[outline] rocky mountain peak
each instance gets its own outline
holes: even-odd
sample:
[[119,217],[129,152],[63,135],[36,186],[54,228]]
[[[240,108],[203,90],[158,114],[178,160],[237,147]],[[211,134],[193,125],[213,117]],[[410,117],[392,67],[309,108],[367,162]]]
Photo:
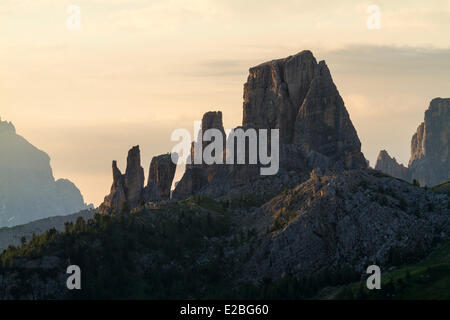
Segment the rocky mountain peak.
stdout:
[[135,146],[129,150],[127,160],[127,166],[125,174],[122,174],[120,170],[117,166],[117,161],[112,162],[113,183],[111,189],[110,194],[105,197],[104,201],[99,208],[99,212],[105,214],[118,213],[126,202],[131,209],[137,207],[140,203],[170,198],[170,191],[173,180],[175,174],[176,166],[173,162],[170,154],[166,154],[153,157],[150,167],[147,186],[144,189],[144,171],[141,165],[140,151],[139,146]]
[[[249,69],[248,79],[244,85],[243,118],[242,129],[279,129],[280,139],[280,169],[276,177],[268,177],[263,183],[260,178],[258,165],[188,165],[185,174],[175,188],[174,198],[180,199],[195,193],[202,193],[212,197],[217,197],[232,193],[273,192],[295,181],[315,168],[342,170],[356,168],[367,168],[367,163],[361,151],[361,144],[342,99],[332,79],[330,71],[324,60],[317,62],[311,51],[303,51],[295,55],[263,63]],[[213,127],[223,131],[222,114],[218,112],[208,112],[203,117],[203,130]],[[191,148],[191,158],[195,148]]]
[[[216,174],[218,167],[214,165],[207,165],[203,163],[201,164],[190,164],[186,165],[186,170],[181,180],[177,183],[173,194],[173,198],[180,199],[187,197],[197,192],[209,183]],[[204,114],[202,118],[202,134],[209,129],[217,129],[223,134],[223,146],[225,151],[226,141],[226,137],[222,120],[222,111],[209,111]],[[192,163],[195,158],[195,142],[193,142],[191,146],[191,156]],[[203,149],[211,142],[207,141],[202,141]],[[225,152],[222,157],[225,161]]]
[[424,122],[419,125],[417,132],[413,135],[411,143],[411,158],[409,162],[412,177],[418,180],[422,184],[433,186],[450,178],[450,159],[449,155],[450,135],[450,98],[435,98],[430,103],[429,107],[425,113]]
[[127,166],[125,174],[125,182],[127,189],[127,199],[130,205],[133,206],[137,205],[141,199],[142,191],[143,191],[145,178],[143,169],[141,166],[141,162],[140,151],[139,146],[134,146],[128,153],[127,162]]
[[[200,133],[203,135],[207,130],[212,129],[217,129],[222,133],[223,137],[223,144],[225,148],[226,137],[223,125],[222,115],[222,111],[209,111],[204,114],[202,118],[201,125],[202,123],[202,129]],[[191,145],[191,159],[194,163],[195,151],[195,141]],[[207,141],[203,141],[202,146],[203,149],[212,142]],[[199,141],[201,137],[197,136],[197,141]],[[203,160],[201,156],[201,160]]]
[[224,130],[222,118],[222,112],[220,111],[209,111],[204,114],[202,118],[202,130],[203,132],[209,129],[215,128],[223,132]]
[[117,161],[113,160],[112,164],[113,184],[112,183],[110,194],[105,197],[104,201],[99,208],[99,212],[106,214],[110,214],[121,210],[124,203],[128,203],[131,206],[136,206],[141,199],[144,186],[144,173],[140,163],[140,153],[139,146],[136,146],[129,150],[127,160],[127,166],[125,174],[122,174],[120,170],[117,166]]
[[401,168],[398,171],[398,165],[385,157],[380,157],[375,168],[385,172],[396,177],[410,181],[414,179],[418,180],[423,185],[433,186],[450,179],[450,159],[449,155],[450,133],[450,98],[445,99],[441,98],[435,98],[430,103],[429,107],[425,112],[424,122],[419,125],[411,140],[411,157],[407,168]]
[[381,150],[379,154],[376,162],[375,169],[386,173],[390,175],[407,181],[410,180],[410,176],[408,168],[398,163],[396,159],[391,157],[386,150]]
[[280,129],[280,136],[283,141],[288,143],[293,141],[294,127],[295,120],[299,109],[309,89],[312,80],[316,71],[317,64],[316,60],[310,51],[302,51],[296,55],[263,63],[255,67],[249,68],[249,75],[247,81],[244,85],[243,126],[248,127],[271,129]]
[[172,154],[164,154],[152,158],[149,171],[149,176],[147,188],[151,188],[156,187],[160,196],[166,199],[170,198],[171,188],[175,173],[176,169],[176,164],[172,160]]
[[[197,193],[203,193],[213,197],[223,196],[232,192],[255,192],[257,184],[261,192],[273,192],[300,179],[303,175],[308,176],[313,168],[342,170],[368,167],[361,150],[361,144],[342,99],[332,79],[330,71],[324,60],[318,62],[310,51],[304,51],[286,58],[269,61],[249,69],[249,75],[244,87],[243,118],[242,129],[280,129],[280,169],[276,177],[270,177],[262,182],[258,164],[249,164],[209,165],[202,163],[187,164],[185,174],[177,184],[173,193],[173,199],[182,199]],[[150,169],[151,178],[146,188],[144,198],[156,197],[155,190],[159,180],[154,170],[162,174],[162,182],[171,177],[173,168],[162,159],[155,159],[154,169]],[[223,158],[226,159],[225,134],[221,111],[211,111],[204,114],[202,120],[202,133],[209,129],[217,129],[223,134],[224,151]],[[168,184],[163,182],[158,189],[159,195],[164,198],[169,194]],[[190,160],[195,160],[196,144],[192,142]],[[136,186],[136,196],[139,192],[140,177]],[[211,142],[203,141],[203,150]]]
[[117,162],[115,159],[112,163],[113,175],[113,183],[116,184],[117,184],[122,177],[122,174],[120,170],[117,166]]
[[450,117],[450,98],[445,99],[441,98],[435,98],[430,103],[429,107],[425,112],[425,118],[418,128],[412,139],[411,146],[411,157],[409,165],[412,165],[414,161],[419,160],[423,157],[431,157],[438,159],[442,162],[448,161],[449,157]]
[[8,133],[15,134],[16,132],[15,126],[14,126],[12,122],[4,121],[3,122],[0,116],[0,133]]
[[282,143],[298,145],[307,151],[311,150],[329,157],[335,162],[341,162],[340,166],[344,168],[365,168],[367,165],[364,157],[360,150],[361,144],[342,99],[333,81],[328,67],[324,60],[318,63],[310,51],[303,51],[293,56],[264,63],[251,69],[247,82],[244,86],[244,105],[243,126],[248,127],[276,129],[280,129],[280,139]]

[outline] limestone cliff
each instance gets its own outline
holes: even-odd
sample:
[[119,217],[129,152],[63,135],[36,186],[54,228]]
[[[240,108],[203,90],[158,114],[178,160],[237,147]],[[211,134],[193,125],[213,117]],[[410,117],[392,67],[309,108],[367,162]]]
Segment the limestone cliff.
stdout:
[[383,267],[392,263],[392,251],[402,252],[404,257],[428,253],[434,242],[447,237],[450,233],[448,197],[434,192],[429,189],[420,188],[387,176],[383,176],[371,169],[346,171],[336,174],[313,172],[308,180],[292,189],[275,197],[262,206],[255,218],[262,233],[266,227],[265,236],[261,237],[260,244],[241,273],[249,275],[249,279],[278,278],[283,274],[291,274],[302,275],[328,268],[336,270],[349,266],[353,269],[365,274],[366,267],[374,263]]
[[126,189],[127,200],[130,206],[134,207],[141,201],[145,178],[143,169],[141,166],[141,162],[139,146],[135,146],[129,151],[127,159],[127,166],[124,178]]
[[425,118],[423,123],[418,127],[417,132],[413,135],[411,143],[411,158],[409,162],[409,166],[412,178],[416,179],[423,185],[433,186],[450,179],[450,159],[449,155],[450,137],[450,99],[435,98],[431,101],[428,109],[425,113]]
[[159,194],[162,198],[166,199],[170,198],[171,188],[175,173],[176,169],[176,164],[172,160],[172,154],[163,154],[165,155],[160,155],[153,158],[150,165],[148,183],[147,187],[150,188],[156,187]]
[[375,168],[396,177],[410,181],[415,179],[422,185],[433,186],[450,179],[450,159],[449,155],[450,133],[450,99],[435,98],[430,102],[430,106],[425,113],[425,119],[419,126],[411,141],[411,157],[407,168],[400,168],[398,164],[393,162],[391,158],[383,156],[380,152]]
[[336,165],[346,169],[367,167],[366,162],[361,150],[361,144],[342,99],[332,79],[329,69],[324,60],[317,63],[311,51],[303,51],[293,56],[264,63],[256,67],[251,68],[247,82],[244,86],[243,126],[256,128],[279,129],[281,142],[286,144],[293,143],[300,146],[305,150],[313,150],[330,158]]
[[[213,165],[208,165],[203,162],[202,153],[199,154],[199,158],[202,163],[196,164],[194,162],[196,155],[195,141],[193,142],[191,148],[191,153],[190,158],[191,164],[187,164],[185,173],[182,178],[177,184],[172,196],[176,199],[181,199],[200,191],[205,186],[212,181],[213,178],[219,169],[219,166]],[[203,135],[206,130],[211,129],[218,129],[222,134],[224,151],[225,149],[226,138],[223,125],[222,112],[218,111],[211,111],[204,114],[202,118],[202,127],[201,134]],[[204,141],[202,143],[202,150],[212,142]],[[222,156],[224,160],[225,153]],[[197,137],[197,141],[199,141],[199,137]]]

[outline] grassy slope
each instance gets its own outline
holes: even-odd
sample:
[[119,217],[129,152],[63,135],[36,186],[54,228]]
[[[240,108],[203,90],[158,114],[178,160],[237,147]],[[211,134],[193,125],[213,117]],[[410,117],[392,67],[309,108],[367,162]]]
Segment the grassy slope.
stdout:
[[440,184],[433,187],[433,190],[440,193],[445,193],[450,195],[450,180],[448,180]]
[[[359,282],[344,286],[332,288],[327,288],[321,291],[317,298],[322,299],[418,299],[443,300],[450,299],[450,241],[434,251],[424,260],[416,264],[404,265],[382,275],[382,279],[381,290],[375,290],[371,291],[364,289],[362,295],[360,290],[361,283]],[[365,280],[362,285],[365,287]]]

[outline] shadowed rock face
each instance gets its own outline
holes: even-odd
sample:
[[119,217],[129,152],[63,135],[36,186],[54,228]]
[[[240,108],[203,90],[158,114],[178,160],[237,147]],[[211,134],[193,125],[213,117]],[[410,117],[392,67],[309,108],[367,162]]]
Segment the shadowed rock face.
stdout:
[[428,109],[425,113],[425,121],[421,123],[412,138],[411,145],[411,156],[408,168],[400,168],[394,159],[389,160],[388,157],[382,157],[381,152],[375,168],[396,177],[410,181],[414,179],[418,180],[421,185],[433,186],[449,179],[450,175],[449,142],[450,144],[450,99],[435,98],[431,101]]
[[16,134],[15,126],[11,123],[0,120],[0,227],[11,226],[27,223],[31,221],[58,215],[65,215],[87,209],[80,191],[70,180],[62,179],[55,181],[50,163],[50,157],[44,152],[36,148],[21,136]]
[[317,64],[316,60],[310,51],[303,51],[298,54],[284,59],[275,60],[250,68],[247,82],[244,86],[243,126],[268,129],[275,128],[280,129],[280,138],[284,143],[289,143],[293,142],[295,127],[295,121],[297,117],[299,109],[307,94],[314,76]]
[[324,61],[321,61],[316,67],[315,72],[315,76],[310,85],[310,88],[301,106],[296,119],[295,126],[294,143],[299,145],[308,150],[312,150],[320,153],[328,157],[334,162],[342,162],[344,169],[363,168],[367,166],[366,161],[361,151],[361,145],[355,129],[350,119],[342,98],[332,80],[329,70]]
[[172,197],[174,199],[183,199],[198,192],[205,186],[209,183],[208,182],[206,174],[206,170],[200,167],[196,166],[187,167],[185,172],[181,180],[177,183],[174,191]]
[[113,183],[109,195],[105,197],[104,201],[99,208],[99,212],[105,214],[110,214],[121,209],[122,205],[127,201],[126,188],[124,177],[120,171],[117,166],[117,161],[112,161]]
[[145,181],[144,171],[141,165],[140,153],[139,146],[135,146],[129,151],[127,159],[127,165],[126,172],[124,177],[127,190],[127,199],[129,203],[132,207],[138,204],[142,197],[142,193],[144,186],[144,179]]
[[99,212],[105,214],[110,214],[114,212],[119,212],[124,204],[127,203],[131,207],[136,207],[143,198],[144,173],[140,163],[140,153],[139,146],[135,146],[129,151],[127,159],[127,166],[126,173],[123,175],[117,166],[117,162],[113,161],[112,165],[113,181],[110,193],[99,207]]
[[[211,111],[204,114],[202,118],[202,132],[201,130],[202,136],[208,129],[215,129],[219,130],[222,135],[223,143],[223,147],[225,151],[226,143],[226,137],[223,125],[222,115],[222,111]],[[193,142],[191,146],[191,159],[194,163],[195,155],[195,143]],[[203,141],[202,146],[203,151],[212,141]],[[199,166],[206,168],[207,165],[203,163]],[[198,141],[199,136],[196,140]],[[200,156],[202,155],[200,152]],[[202,157],[199,158],[202,159]]]
[[314,57],[310,51],[303,51],[298,54],[284,59],[270,61],[250,69],[248,80],[244,87],[244,107],[243,126],[258,128],[280,129],[280,142],[287,144],[293,143],[300,146],[306,151],[313,150],[328,157],[334,162],[339,162],[344,169],[365,168],[367,165],[364,157],[360,150],[361,144],[349,116],[342,99],[333,81],[329,70],[324,61],[317,63]]
[[[206,130],[211,129],[218,129],[225,137],[224,126],[223,128],[222,112],[220,111],[211,111],[206,113],[205,113],[202,118],[202,132],[204,133]],[[208,141],[203,143],[208,144]]]
[[398,163],[395,158],[390,157],[387,151],[383,150],[380,152],[376,162],[375,169],[386,173],[392,176],[408,181],[410,180],[410,173],[407,167],[403,166],[403,165]]
[[172,160],[170,154],[163,154],[153,158],[150,165],[149,174],[149,178],[147,188],[151,188],[156,187],[160,196],[167,199],[171,197],[170,196],[171,188],[176,169],[176,164]]
[[[203,193],[216,198],[228,195],[232,192],[240,194],[245,193],[272,193],[299,181],[314,168],[342,170],[368,167],[361,150],[361,145],[342,99],[333,81],[329,70],[324,61],[318,63],[310,51],[303,51],[293,56],[264,63],[250,69],[247,82],[244,86],[243,125],[237,128],[248,129],[280,129],[279,173],[274,177],[261,178],[259,164],[232,164],[228,165],[199,163],[188,164],[181,180],[177,183],[172,195],[173,199],[182,199],[197,193]],[[134,205],[142,192],[141,200],[148,201],[169,197],[171,179],[174,169],[169,163],[170,159],[157,158],[150,168],[149,182],[146,188],[142,189],[143,174],[136,151],[131,150],[129,157],[129,168],[125,176],[125,192],[128,201]],[[224,151],[221,156],[226,161],[226,138],[220,110],[204,113],[202,120],[202,136],[208,129],[216,129],[222,134]],[[194,163],[196,150],[193,142],[190,157]],[[202,151],[213,142],[202,141]]]
[[[314,168],[342,170],[367,167],[367,163],[361,151],[361,145],[339,92],[334,84],[328,68],[323,60],[318,63],[310,51],[303,51],[293,56],[267,62],[250,69],[248,79],[244,86],[243,121],[241,128],[245,130],[252,128],[259,129],[280,129],[280,170],[276,177],[267,177],[261,179],[259,165],[187,165],[185,174],[176,187],[173,198],[180,199],[198,192],[214,197],[234,194],[259,193],[272,193],[293,183],[297,183],[301,176],[306,175]],[[202,123],[203,129],[216,128],[223,132],[222,117],[221,112],[209,112],[204,115]],[[204,142],[203,147],[209,144]],[[195,152],[192,147],[191,154]]]
[[[219,168],[217,165],[208,165],[203,163],[201,164],[190,164],[186,165],[186,171],[182,178],[177,184],[173,193],[173,199],[182,199],[191,195],[199,191],[210,182],[211,182]],[[202,120],[202,136],[207,129],[217,129],[222,133],[223,139],[223,146],[225,151],[226,138],[222,120],[222,112],[218,111],[204,113]],[[195,143],[192,142],[190,159],[194,162],[195,156]],[[202,150],[212,142],[203,141],[202,146]],[[224,153],[223,157],[225,157]]]

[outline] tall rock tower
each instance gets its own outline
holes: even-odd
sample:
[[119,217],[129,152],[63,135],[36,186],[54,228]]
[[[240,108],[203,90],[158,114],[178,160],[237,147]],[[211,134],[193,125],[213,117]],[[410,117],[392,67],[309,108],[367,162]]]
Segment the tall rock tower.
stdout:
[[149,173],[148,184],[144,188],[144,171],[141,165],[140,146],[134,146],[129,150],[127,158],[127,166],[125,174],[122,174],[117,165],[117,161],[113,161],[112,166],[113,181],[110,192],[104,199],[104,201],[99,208],[99,213],[106,214],[120,213],[125,203],[132,209],[145,202],[168,199],[170,195],[170,189],[175,174],[176,166],[172,161],[170,154],[161,155],[154,157],[151,162]]
[[250,69],[248,79],[244,87],[243,126],[248,127],[270,129],[279,129],[281,143],[298,145],[306,151],[314,151],[326,156],[333,162],[344,169],[364,168],[368,165],[361,151],[361,144],[342,99],[332,79],[329,69],[323,60],[318,63],[310,51],[303,51],[293,56],[267,62]]

